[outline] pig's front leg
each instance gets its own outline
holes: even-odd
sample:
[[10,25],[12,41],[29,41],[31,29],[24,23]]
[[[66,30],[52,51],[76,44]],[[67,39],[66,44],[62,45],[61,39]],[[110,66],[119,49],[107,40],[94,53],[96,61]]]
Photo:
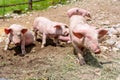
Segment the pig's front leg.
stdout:
[[77,61],[81,64],[79,65],[85,65],[86,63],[83,57],[83,53],[80,48],[79,48],[76,46],[74,46],[74,50],[77,57]]
[[6,51],[8,48],[11,42],[11,40],[12,36],[10,34],[9,37],[7,37],[5,41],[5,45],[4,50]]
[[85,65],[86,63],[84,59],[82,54],[79,52],[77,52],[78,58],[80,65]]
[[43,33],[42,37],[42,41],[41,48],[45,48],[44,47],[46,43],[46,37],[47,37],[45,33]]
[[10,42],[11,42],[9,38],[7,38],[5,42],[6,42],[4,49],[6,51],[8,49]]
[[34,31],[34,40],[37,40],[37,36],[38,34],[36,28]]
[[86,63],[84,59],[82,54],[80,54],[84,52],[80,51],[79,51],[75,49],[76,51],[77,56],[78,60],[78,61],[80,64],[81,65],[85,65]]
[[25,54],[26,53],[25,46],[25,39],[23,37],[23,40],[21,42],[21,48],[22,54]]
[[59,38],[58,40],[59,37],[58,36],[54,38],[54,42],[56,43],[56,46],[60,45]]

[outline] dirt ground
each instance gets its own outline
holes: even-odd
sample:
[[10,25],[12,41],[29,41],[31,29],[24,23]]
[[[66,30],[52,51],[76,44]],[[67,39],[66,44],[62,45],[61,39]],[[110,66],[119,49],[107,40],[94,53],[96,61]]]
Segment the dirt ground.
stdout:
[[[81,66],[77,63],[76,62],[76,58],[73,53],[73,49],[71,44],[64,44],[61,46],[55,46],[50,43],[44,48],[42,49],[40,48],[41,44],[40,39],[33,44],[34,45],[26,46],[26,48],[27,54],[24,56],[20,56],[20,48],[13,45],[10,46],[10,50],[6,52],[3,51],[4,45],[6,43],[2,42],[0,44],[0,80],[2,79],[9,80],[120,80],[120,52],[116,52],[110,51],[112,52],[106,51],[102,51],[101,55],[102,54],[105,55],[107,58],[92,54],[87,54],[85,57],[87,64],[83,66]],[[67,10],[73,7],[78,7],[86,9],[90,11],[92,16],[92,20],[87,22],[88,23],[97,27],[111,26],[120,23],[120,1],[118,0],[80,0],[80,1],[60,7],[47,9],[48,10],[38,11],[33,11],[29,13],[25,16],[17,18],[12,18],[4,20],[6,21],[0,20],[0,34],[1,36],[4,32],[3,31],[4,27],[9,27],[10,25],[15,23],[18,24],[25,25],[23,26],[30,28],[28,29],[32,29],[32,25],[35,18],[35,17],[39,16],[43,16],[48,18],[52,20],[59,21],[65,23],[69,25],[69,19],[66,14]],[[46,41],[49,42],[51,41]]]

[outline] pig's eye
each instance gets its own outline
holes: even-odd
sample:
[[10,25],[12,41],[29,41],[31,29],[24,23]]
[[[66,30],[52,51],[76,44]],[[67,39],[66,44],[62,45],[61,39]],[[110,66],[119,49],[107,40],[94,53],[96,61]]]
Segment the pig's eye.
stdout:
[[65,28],[68,28],[67,24],[66,26],[65,24]]

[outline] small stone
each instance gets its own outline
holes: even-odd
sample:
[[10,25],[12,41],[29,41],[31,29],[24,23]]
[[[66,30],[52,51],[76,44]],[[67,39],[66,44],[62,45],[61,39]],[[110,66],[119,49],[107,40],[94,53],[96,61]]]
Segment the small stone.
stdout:
[[110,39],[105,41],[107,42],[106,43],[109,45],[114,45],[116,42],[116,40]]
[[120,75],[118,75],[118,78],[117,76],[116,80],[120,80]]
[[103,25],[109,25],[111,23],[109,21],[105,21],[100,23]]
[[119,50],[120,48],[120,41],[116,42],[116,46]]
[[101,71],[98,67],[96,70],[95,68],[95,74],[99,76],[101,75]]
[[34,49],[30,52],[35,53],[37,51]]
[[112,48],[113,52],[117,52],[119,49],[115,47]]
[[113,34],[114,35],[118,33],[118,31],[114,28],[109,28],[108,32],[109,34]]
[[27,24],[31,23],[27,21],[26,24]]
[[105,46],[101,46],[101,50],[106,51],[109,49]]
[[0,38],[0,42],[4,41],[2,40],[4,39]]

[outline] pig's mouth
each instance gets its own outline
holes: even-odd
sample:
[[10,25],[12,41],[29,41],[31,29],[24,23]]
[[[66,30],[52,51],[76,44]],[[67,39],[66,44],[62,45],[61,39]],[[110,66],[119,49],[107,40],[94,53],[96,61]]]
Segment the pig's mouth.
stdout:
[[61,36],[68,36],[70,34],[66,32]]
[[15,43],[15,45],[20,45],[20,43]]
[[96,54],[100,54],[101,52],[101,50],[100,49],[96,49],[92,51]]
[[96,54],[100,54],[102,52],[100,50],[96,50],[95,53]]
[[21,40],[20,42],[17,42],[14,44],[19,46],[21,44]]

